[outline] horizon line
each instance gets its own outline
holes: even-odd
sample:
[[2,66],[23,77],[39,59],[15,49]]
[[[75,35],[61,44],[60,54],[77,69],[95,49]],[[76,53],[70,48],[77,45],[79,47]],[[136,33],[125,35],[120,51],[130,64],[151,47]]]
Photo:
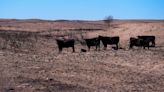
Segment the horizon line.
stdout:
[[[105,19],[63,19],[65,18],[58,19],[54,19],[40,18],[0,18],[0,20],[36,20],[49,21],[102,21]],[[120,19],[122,18],[113,18],[113,20],[153,20],[151,21],[155,20],[153,21],[160,20],[164,20],[164,19],[152,19],[154,18],[150,19],[144,19],[140,18],[142,19],[135,18],[137,19],[133,18],[123,19],[124,18]]]

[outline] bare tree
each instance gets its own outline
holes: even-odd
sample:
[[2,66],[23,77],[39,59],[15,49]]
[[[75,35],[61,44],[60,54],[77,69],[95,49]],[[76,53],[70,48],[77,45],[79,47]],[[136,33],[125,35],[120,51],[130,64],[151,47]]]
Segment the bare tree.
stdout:
[[104,22],[107,26],[108,27],[110,28],[111,26],[112,21],[113,23],[113,16],[107,16],[106,18],[105,16]]

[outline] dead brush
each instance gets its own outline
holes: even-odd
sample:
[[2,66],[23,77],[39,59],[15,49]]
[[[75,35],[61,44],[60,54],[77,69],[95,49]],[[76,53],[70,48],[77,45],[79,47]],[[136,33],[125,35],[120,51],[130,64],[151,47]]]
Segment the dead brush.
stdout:
[[32,51],[30,50],[34,49],[35,45],[37,41],[37,35],[36,33],[28,32],[12,32],[6,31],[8,32],[3,31],[5,32],[0,32],[0,36],[1,40],[3,40],[1,44],[1,49],[6,49],[14,51],[14,52],[27,50]]

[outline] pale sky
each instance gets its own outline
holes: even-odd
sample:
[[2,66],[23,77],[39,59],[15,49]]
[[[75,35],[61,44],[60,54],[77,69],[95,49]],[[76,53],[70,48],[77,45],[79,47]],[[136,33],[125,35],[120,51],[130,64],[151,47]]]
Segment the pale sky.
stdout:
[[106,16],[111,15],[116,19],[164,19],[164,0],[1,0],[0,3],[0,18],[11,19],[36,19],[34,18],[41,19],[48,19],[55,20],[60,19],[79,20],[100,20],[105,18]]

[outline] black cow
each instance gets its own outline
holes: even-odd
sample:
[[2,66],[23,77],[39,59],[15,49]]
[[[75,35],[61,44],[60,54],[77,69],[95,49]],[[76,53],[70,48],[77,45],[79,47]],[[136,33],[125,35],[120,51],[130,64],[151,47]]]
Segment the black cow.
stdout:
[[142,47],[145,49],[145,47],[148,47],[149,50],[149,40],[142,39],[138,38],[131,37],[130,40],[130,46],[128,47],[133,48],[133,46]]
[[98,37],[95,38],[88,39],[84,39],[87,45],[89,51],[91,46],[96,46],[96,51],[98,47],[100,50],[100,41]]
[[56,40],[59,50],[60,53],[64,47],[65,48],[72,47],[74,53],[75,51],[75,46],[74,48],[75,40],[73,39],[56,39]]
[[155,47],[155,36],[138,36],[138,38],[149,41],[151,43],[151,47]]
[[102,42],[104,46],[104,49],[106,49],[108,44],[111,45],[115,44],[116,46],[116,50],[118,50],[119,38],[119,36],[110,37],[104,36],[99,36],[99,38]]

